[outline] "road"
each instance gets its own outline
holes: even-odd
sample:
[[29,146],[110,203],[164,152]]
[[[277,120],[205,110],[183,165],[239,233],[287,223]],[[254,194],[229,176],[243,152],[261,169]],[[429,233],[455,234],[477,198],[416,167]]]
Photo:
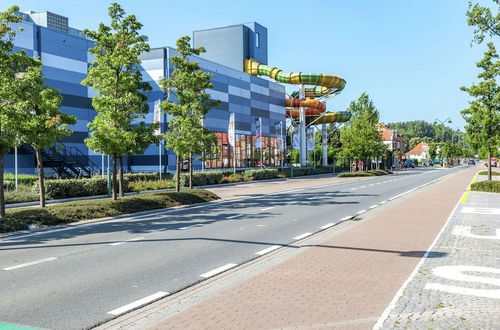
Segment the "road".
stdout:
[[112,318],[145,303],[180,290],[217,273],[255,258],[281,246],[290,244],[302,238],[368,211],[414,189],[462,169],[456,168],[447,170],[430,168],[409,171],[396,175],[376,177],[344,183],[325,185],[196,206],[182,209],[164,210],[145,215],[28,235],[21,235],[0,240],[0,321],[50,329],[78,329],[90,327]]

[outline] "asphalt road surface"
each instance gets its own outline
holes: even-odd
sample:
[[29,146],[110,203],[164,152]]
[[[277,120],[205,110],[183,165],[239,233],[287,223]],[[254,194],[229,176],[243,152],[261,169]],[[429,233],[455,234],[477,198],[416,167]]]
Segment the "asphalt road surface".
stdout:
[[78,329],[91,327],[144,304],[172,293],[228,269],[365,212],[414,189],[462,169],[458,168],[448,170],[428,168],[408,171],[397,175],[375,177],[353,182],[319,186],[208,204],[173,210],[160,210],[144,215],[86,225],[0,239],[0,322],[12,323],[51,329]]

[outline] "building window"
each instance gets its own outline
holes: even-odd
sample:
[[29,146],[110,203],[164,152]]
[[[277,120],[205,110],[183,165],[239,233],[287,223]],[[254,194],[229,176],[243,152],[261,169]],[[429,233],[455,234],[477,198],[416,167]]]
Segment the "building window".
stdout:
[[257,31],[255,34],[255,42],[256,48],[260,48],[260,35]]

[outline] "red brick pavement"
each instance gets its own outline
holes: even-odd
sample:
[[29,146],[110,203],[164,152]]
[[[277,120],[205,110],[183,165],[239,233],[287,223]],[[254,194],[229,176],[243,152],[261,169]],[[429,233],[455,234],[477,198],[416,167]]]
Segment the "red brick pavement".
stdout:
[[308,248],[296,256],[201,302],[162,321],[150,329],[268,329],[277,328],[322,329],[371,329],[402,284],[410,274],[445,222],[475,172],[474,168],[458,173],[401,202],[393,202],[383,211],[355,227],[318,245]]

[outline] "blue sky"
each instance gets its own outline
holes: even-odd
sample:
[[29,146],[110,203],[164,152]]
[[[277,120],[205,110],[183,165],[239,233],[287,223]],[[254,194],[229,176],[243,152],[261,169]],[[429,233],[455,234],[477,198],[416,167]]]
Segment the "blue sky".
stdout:
[[[276,66],[286,71],[335,74],[344,77],[348,83],[343,92],[328,102],[329,111],[343,110],[363,92],[367,92],[374,101],[383,122],[422,120],[432,122],[436,119],[443,120],[449,117],[453,120],[449,127],[463,129],[464,122],[458,111],[467,107],[469,96],[458,88],[476,81],[477,70],[475,64],[482,56],[486,45],[470,45],[472,30],[466,23],[465,13],[468,5],[466,0],[382,0],[374,1],[314,0],[304,1],[286,0],[248,1],[226,0],[175,0],[126,0],[119,1],[128,13],[135,14],[144,25],[142,33],[148,36],[152,47],[175,46],[176,39],[183,35],[190,35],[195,30],[231,25],[254,21],[268,28],[269,65]],[[69,17],[70,26],[81,29],[86,28],[95,29],[100,21],[107,22],[107,8],[110,2],[101,0],[21,0],[17,1],[0,0],[0,11],[15,3],[24,11],[51,11]]]

